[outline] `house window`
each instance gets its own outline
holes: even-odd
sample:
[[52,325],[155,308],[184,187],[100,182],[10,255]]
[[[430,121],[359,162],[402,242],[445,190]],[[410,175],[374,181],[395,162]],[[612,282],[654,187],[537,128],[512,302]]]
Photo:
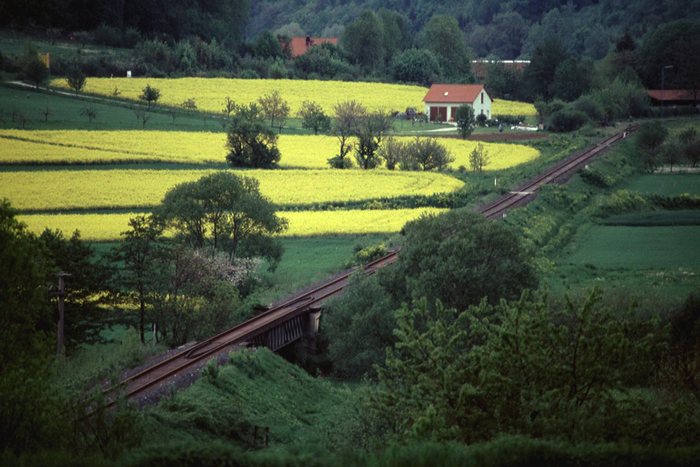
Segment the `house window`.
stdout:
[[482,91],[481,96],[481,104],[484,104],[484,94]]

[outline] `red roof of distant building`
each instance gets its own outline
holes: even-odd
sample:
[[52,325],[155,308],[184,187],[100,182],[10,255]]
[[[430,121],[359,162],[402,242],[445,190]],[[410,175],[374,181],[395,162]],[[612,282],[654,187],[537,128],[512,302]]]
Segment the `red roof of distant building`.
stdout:
[[[671,89],[667,90],[649,90],[647,91],[650,98],[659,101],[695,101],[696,99],[695,93],[691,90],[674,90]],[[700,92],[698,92],[698,96],[700,99]]]
[[484,90],[484,86],[480,84],[472,84],[468,85],[460,84],[433,84],[424,98],[423,101],[427,103],[473,103],[477,98],[482,90]]
[[325,43],[329,43],[334,45],[338,44],[338,37],[327,38],[303,36],[292,37],[289,43],[290,52],[293,59],[307,52],[310,47]]

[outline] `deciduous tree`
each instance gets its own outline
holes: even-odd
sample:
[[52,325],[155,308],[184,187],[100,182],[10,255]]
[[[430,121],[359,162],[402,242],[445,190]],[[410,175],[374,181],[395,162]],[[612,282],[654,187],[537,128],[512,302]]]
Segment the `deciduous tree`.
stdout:
[[252,178],[237,176],[230,172],[219,172],[204,177],[194,182],[187,182],[177,185],[167,192],[159,209],[159,214],[187,245],[193,248],[209,247],[227,252],[231,258],[241,257],[266,256],[273,262],[278,260],[281,255],[281,248],[270,238],[286,229],[286,222],[277,216],[273,204],[260,193],[258,181]]
[[157,102],[160,97],[160,93],[159,89],[150,86],[150,84],[146,84],[148,85],[144,89],[143,87],[142,94],[138,97],[142,100],[146,101],[149,108],[150,108],[151,104]]
[[426,297],[429,304],[434,304],[436,299],[442,301],[446,306],[461,309],[480,302],[485,296],[492,304],[503,298],[510,299],[518,297],[523,290],[537,286],[537,277],[532,265],[531,255],[513,231],[504,225],[463,210],[455,210],[438,216],[425,216],[418,220],[407,223],[403,230],[405,234],[404,244],[399,255],[399,262],[393,269],[400,279],[395,288],[396,296],[405,301]]
[[481,143],[478,143],[476,147],[472,151],[469,156],[469,163],[471,168],[473,172],[477,173],[481,173],[486,165],[488,164],[490,157],[489,159],[488,151],[486,151]]
[[460,105],[457,109],[455,113],[455,120],[457,124],[461,138],[465,139],[472,133],[474,126],[474,111],[472,107],[468,105]]
[[339,152],[334,158],[328,159],[331,166],[338,168],[343,168],[347,167],[347,162],[346,157],[352,150],[351,138],[355,137],[358,133],[363,120],[367,112],[364,106],[356,101],[353,100],[349,101],[344,101],[340,102],[334,106],[335,120],[333,130],[339,142]]
[[330,117],[326,115],[320,105],[312,101],[304,101],[298,113],[299,117],[302,118],[302,127],[312,130],[317,135],[319,131],[324,132],[330,131],[331,123]]
[[73,66],[67,71],[66,76],[66,81],[69,87],[69,88],[73,89],[76,94],[82,90],[86,84],[87,79],[81,68],[78,66]]
[[127,289],[135,292],[139,310],[139,331],[141,342],[145,342],[144,334],[145,330],[146,301],[148,289],[152,281],[151,275],[154,271],[154,266],[162,248],[161,237],[164,228],[159,219],[153,216],[138,215],[129,220],[129,230],[122,232],[123,240],[114,252],[114,258],[123,263],[123,269],[119,280]]
[[282,97],[279,92],[280,91],[275,90],[270,93],[262,96],[258,99],[263,115],[270,120],[270,126],[275,128],[275,121],[277,121],[277,126],[280,132],[284,126],[286,119],[289,115],[289,105]]
[[226,158],[231,165],[241,167],[271,168],[276,166],[280,158],[280,153],[277,147],[277,135],[267,126],[263,123],[259,109],[254,103],[247,107],[241,107],[231,119],[228,124],[227,147],[229,152]]

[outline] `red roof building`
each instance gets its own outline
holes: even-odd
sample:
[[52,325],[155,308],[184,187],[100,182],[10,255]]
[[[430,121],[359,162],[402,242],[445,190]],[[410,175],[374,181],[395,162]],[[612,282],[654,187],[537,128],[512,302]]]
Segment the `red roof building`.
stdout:
[[696,91],[690,90],[678,90],[670,89],[668,90],[647,90],[648,94],[651,99],[653,104],[658,105],[691,105],[697,102],[700,95],[700,90]]
[[454,121],[454,116],[457,108],[462,105],[470,105],[474,110],[474,116],[484,114],[487,118],[491,118],[491,111],[492,99],[485,89],[483,85],[479,84],[463,85],[465,84],[433,84],[423,100],[425,104],[425,111],[430,121],[436,121],[445,122]]
[[304,54],[308,51],[310,47],[326,43],[338,45],[338,37],[327,38],[304,36],[298,36],[296,37],[292,37],[287,44],[282,44],[284,49],[285,46],[289,48],[291,57],[295,58]]

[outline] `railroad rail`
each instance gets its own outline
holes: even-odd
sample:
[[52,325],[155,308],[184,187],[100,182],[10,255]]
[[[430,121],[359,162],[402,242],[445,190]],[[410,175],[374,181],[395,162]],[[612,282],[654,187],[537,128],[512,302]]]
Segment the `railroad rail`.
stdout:
[[[209,360],[238,346],[245,346],[260,336],[303,314],[318,308],[324,301],[336,295],[346,287],[353,273],[357,271],[357,267],[346,270],[329,280],[323,282],[310,289],[277,305],[238,325],[198,343],[192,347],[180,351],[124,379],[118,384],[106,390],[107,407],[115,404],[115,393],[120,392],[128,399],[136,399],[142,394],[163,384],[171,378],[197,369]],[[365,274],[370,275],[382,268],[398,260],[397,252],[393,251],[388,254],[365,265],[362,269]],[[285,339],[281,339],[279,347],[283,346],[300,336],[290,335]]]
[[[262,344],[277,350],[305,334],[304,327],[313,327],[313,323],[303,323],[300,318],[319,310],[324,301],[338,294],[347,286],[351,276],[359,268],[351,268],[290,298],[275,305],[254,317],[225,331],[178,352],[124,379],[118,384],[106,390],[107,406],[115,404],[115,394],[121,391],[126,398],[137,399],[146,393],[164,385],[173,378],[196,370],[209,360],[227,353],[236,347],[252,344]],[[577,170],[616,142],[625,138],[638,127],[634,125],[600,142],[593,147],[577,153],[553,166],[541,174],[494,201],[477,209],[477,212],[491,219],[501,218],[509,210],[532,200],[541,186],[553,182],[566,180]],[[398,249],[362,267],[363,272],[368,275],[398,260]]]

